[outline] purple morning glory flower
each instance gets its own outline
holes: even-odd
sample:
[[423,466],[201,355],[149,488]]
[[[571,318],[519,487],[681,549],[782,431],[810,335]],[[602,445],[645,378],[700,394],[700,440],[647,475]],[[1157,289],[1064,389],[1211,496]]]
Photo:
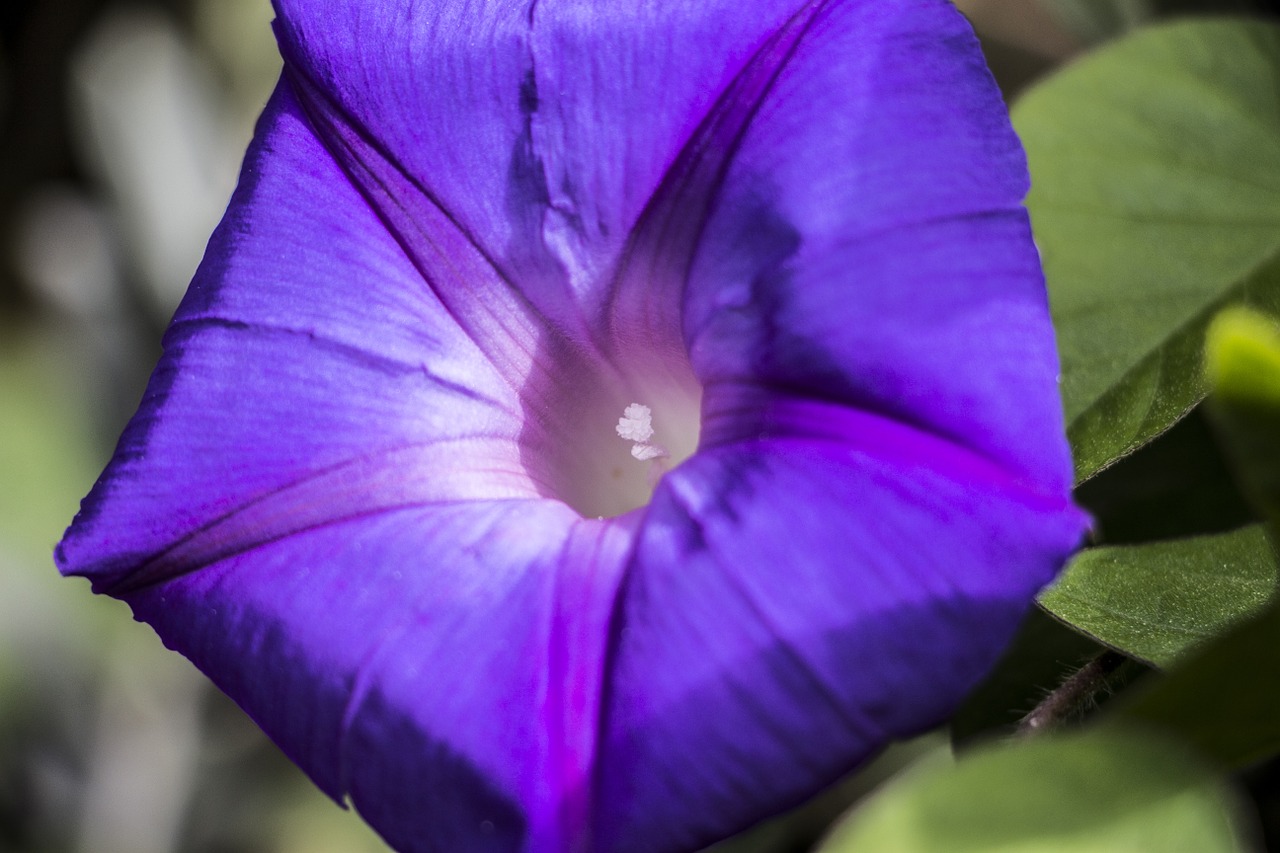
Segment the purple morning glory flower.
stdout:
[[894,739],[937,725],[992,663],[1032,599],[1078,542],[1086,520],[1073,505],[1043,283],[1021,200],[1028,184],[1023,156],[967,23],[943,0],[629,0],[613,3],[276,0],[285,74],[262,118],[237,191],[165,340],[165,354],[115,456],[57,551],[61,568],[120,598],[231,695],[330,796],[348,799],[397,848],[416,851],[674,851],[691,849],[803,799]]

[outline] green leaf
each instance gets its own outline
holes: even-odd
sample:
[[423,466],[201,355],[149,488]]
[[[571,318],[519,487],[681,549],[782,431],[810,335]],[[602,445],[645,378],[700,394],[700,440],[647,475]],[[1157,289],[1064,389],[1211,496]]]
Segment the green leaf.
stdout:
[[[1280,605],[1274,602],[1255,619],[1243,623],[1209,645],[1120,707],[1122,715],[1171,730],[1225,764],[1242,767],[1280,752],[1280,630]],[[1275,523],[1280,523],[1280,333],[1268,319],[1234,310],[1216,320],[1210,332],[1207,353],[1207,373],[1213,388],[1212,406],[1229,456],[1233,457],[1242,484]]]
[[1242,768],[1280,752],[1280,637],[1280,610],[1272,605],[1256,618],[1242,623],[1200,649],[1163,678],[1138,691],[1117,707],[1120,717],[1162,729],[1199,748],[1200,752],[1227,766]]
[[1027,148],[1033,182],[1028,202],[1044,262],[1062,357],[1062,387],[1069,433],[1077,458],[1077,479],[1083,480],[1159,435],[1192,408],[1207,392],[1201,369],[1204,334],[1210,319],[1225,305],[1247,303],[1280,313],[1280,74],[1280,27],[1244,19],[1180,23],[1137,32],[1081,60],[1028,93],[1014,109],[1014,121]]
[[855,802],[869,795],[906,767],[936,750],[943,740],[936,731],[908,741],[890,744],[879,756],[814,797],[792,810],[761,822],[743,832],[705,848],[704,853],[793,853],[812,850],[834,822]]
[[1280,576],[1280,566],[1262,525],[1254,524],[1235,532],[1139,545],[1092,548],[1079,553],[1053,587],[1042,594],[1039,603],[1057,617],[1127,655],[1165,667],[1234,624],[1259,612],[1269,602]]
[[1238,809],[1230,791],[1175,745],[1139,732],[1096,729],[1087,733],[1022,740],[969,753],[956,764],[944,755],[915,767],[851,814],[821,849],[823,853],[861,853],[868,850],[900,853],[1110,853],[1226,853],[1243,849],[1238,828],[1232,824]]
[[1239,310],[1226,312],[1216,320],[1210,330],[1207,357],[1207,373],[1213,388],[1211,412],[1224,440],[1225,450],[1233,462],[1242,488],[1280,533],[1280,329],[1269,319]]

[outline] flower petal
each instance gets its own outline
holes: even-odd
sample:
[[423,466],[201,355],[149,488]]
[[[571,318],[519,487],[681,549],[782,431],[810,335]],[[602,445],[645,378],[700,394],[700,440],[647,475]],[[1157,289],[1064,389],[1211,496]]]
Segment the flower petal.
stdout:
[[102,590],[140,572],[146,581],[306,527],[383,508],[451,498],[529,497],[538,493],[516,440],[525,425],[517,393],[484,358],[427,289],[396,242],[313,136],[287,86],[278,90],[263,118],[239,188],[166,338],[164,356],[115,456],[57,551],[63,570],[89,575]]
[[[584,294],[588,308],[598,320],[624,251],[661,266],[634,277],[639,288],[662,293],[683,276],[693,242],[698,238],[712,183],[699,184],[695,190],[704,196],[693,203],[686,193],[679,204],[663,203],[661,187],[686,172],[710,121],[722,111],[726,100],[749,104],[752,91],[769,72],[767,58],[788,45],[811,2],[755,2],[748,13],[733,0],[677,0],[609,4],[540,1],[532,19],[531,49],[539,102],[531,117],[531,141],[547,178],[549,204],[542,237],[580,292],[594,286],[595,293]],[[638,240],[634,230],[654,205],[662,207],[661,226]]]
[[[794,0],[754,3],[749,15],[730,0],[674,0],[606,5],[570,0],[477,3],[409,2],[337,5],[319,0],[277,0],[282,53],[310,114],[356,181],[402,237],[427,278],[483,347],[489,325],[521,324],[530,312],[548,320],[564,334],[583,340],[596,336],[613,274],[635,224],[705,116],[758,53],[774,44],[778,26],[815,5]],[[433,225],[438,246],[425,246],[414,235],[421,222],[450,222],[452,238]],[[693,238],[700,227],[697,211],[685,211]]]
[[682,321],[695,372],[711,397],[719,386],[749,384],[877,412],[946,436],[1060,492],[1070,486],[1070,470],[1056,385],[1057,363],[1043,282],[1022,199],[1028,183],[1024,159],[969,26],[948,3],[830,3],[819,8],[738,141],[697,250],[684,293]]
[[623,525],[581,521],[565,506],[549,501],[499,501],[389,510],[304,531],[122,596],[175,649],[190,658],[249,713],[295,762],[335,799],[347,798],[397,850],[554,851],[575,849],[586,828],[586,800],[595,750],[600,682],[613,599],[630,536]]
[[1049,581],[1080,540],[1084,519],[1064,495],[1016,478],[983,458],[909,426],[828,404],[777,400],[770,422],[778,428],[726,447],[700,453],[665,479],[650,505],[623,588],[601,745],[596,823],[599,849],[613,852],[690,850],[801,801],[892,741],[940,724],[997,658],[1039,588]]

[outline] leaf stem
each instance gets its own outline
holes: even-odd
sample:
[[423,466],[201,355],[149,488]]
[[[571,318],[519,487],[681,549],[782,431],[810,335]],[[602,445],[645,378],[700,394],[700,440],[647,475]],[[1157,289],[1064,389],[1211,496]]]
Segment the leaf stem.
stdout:
[[1051,692],[1020,722],[1016,732],[1017,736],[1028,736],[1053,729],[1081,715],[1096,704],[1098,695],[1110,691],[1113,675],[1129,659],[1122,654],[1109,650],[1101,653],[1065,679],[1060,686]]

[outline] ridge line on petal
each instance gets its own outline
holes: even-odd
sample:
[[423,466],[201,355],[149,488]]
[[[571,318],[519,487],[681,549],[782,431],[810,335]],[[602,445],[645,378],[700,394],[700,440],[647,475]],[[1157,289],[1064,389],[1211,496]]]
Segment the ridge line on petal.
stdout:
[[303,337],[322,348],[349,358],[381,372],[398,376],[422,375],[441,388],[461,395],[473,401],[491,405],[503,412],[515,416],[519,415],[499,399],[479,393],[474,389],[445,378],[430,370],[425,362],[413,363],[372,352],[315,331],[271,323],[253,322],[206,314],[174,319],[165,334],[164,344],[167,348],[172,343],[180,346],[189,336],[197,333],[202,328],[214,327],[231,331],[258,332]]
[[[219,561],[296,534],[384,512],[431,505],[518,500],[544,500],[531,474],[513,463],[512,469],[475,468],[466,479],[478,482],[453,482],[442,488],[434,481],[402,477],[395,463],[411,461],[415,451],[454,453],[446,447],[484,440],[480,435],[403,445],[341,462],[266,492],[196,528],[160,552],[140,561],[135,557],[113,561],[133,565],[134,569],[110,580],[100,580],[87,571],[97,589],[115,596],[162,583]],[[328,489],[337,493],[346,505],[336,511],[314,493]],[[505,495],[494,488],[495,474],[509,474]],[[491,443],[503,443],[504,439],[488,438]]]
[[[518,288],[512,278],[453,213],[425,185],[384,148],[381,142],[293,63],[286,60],[285,73],[314,133],[400,246],[444,311],[475,344],[517,394],[525,378],[506,353],[520,348],[536,367],[537,359],[525,342],[553,326]],[[493,300],[472,300],[489,321],[477,324],[476,318],[462,311],[434,275],[421,249],[427,249],[459,284],[458,293],[468,293],[469,276],[462,274],[460,264],[477,264],[494,277],[512,310],[503,315],[491,309]],[[383,176],[355,150],[352,143],[339,131],[339,125],[355,136],[364,147],[426,201],[444,225],[468,247],[468,257],[455,257],[428,234],[428,223],[418,222]],[[527,325],[523,334],[514,334],[506,321],[514,318]],[[418,248],[408,233],[410,228],[424,243]],[[388,206],[398,209],[404,221],[398,223]]]
[[[1038,502],[1067,503],[1070,498],[1035,480],[1029,473],[1013,471],[1004,462],[931,427],[886,409],[818,397],[809,392],[798,393],[775,385],[763,384],[726,392],[726,382],[710,386],[705,397],[701,452],[756,442],[804,443],[809,442],[839,443],[856,452],[904,454],[909,448],[920,465],[937,470],[953,469],[986,482],[1013,488]],[[731,406],[714,402],[724,397],[737,398]]]
[[[668,259],[665,265],[678,265],[679,293],[673,301],[675,309],[681,310],[690,268],[721,186],[751,122],[812,27],[832,0],[808,0],[762,42],[727,83],[669,165],[631,227],[610,280],[604,302],[604,312],[612,326],[617,326],[619,307],[629,283],[638,276],[650,280],[654,258]],[[649,338],[662,341],[673,332],[677,339],[669,344],[685,347],[681,328],[668,329],[661,320],[654,326],[649,311],[642,309]],[[673,227],[672,212],[679,211],[681,222],[687,226],[686,212],[691,207],[695,207],[694,228],[684,228],[685,237],[678,241],[668,240]],[[635,267],[642,260],[650,260],[649,269],[642,272]],[[688,204],[690,194],[703,193],[697,204]],[[775,50],[782,53],[772,65],[767,64]],[[679,252],[670,252],[670,242],[678,242]],[[663,246],[665,250],[659,253],[653,246]]]

